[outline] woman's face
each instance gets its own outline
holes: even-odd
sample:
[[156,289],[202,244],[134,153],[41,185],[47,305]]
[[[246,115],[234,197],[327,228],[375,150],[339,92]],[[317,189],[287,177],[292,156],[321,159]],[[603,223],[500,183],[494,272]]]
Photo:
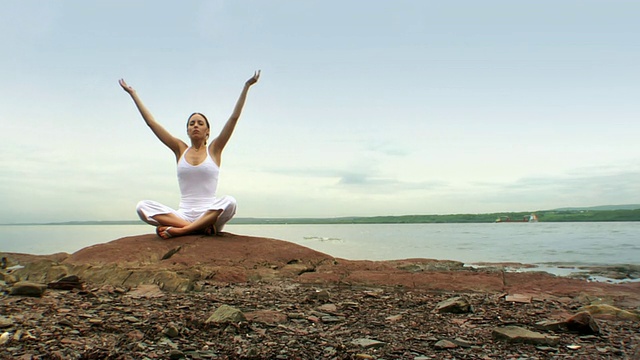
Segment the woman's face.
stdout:
[[202,115],[198,114],[193,114],[189,119],[187,125],[187,133],[190,138],[197,138],[202,137],[206,139],[209,135],[209,129],[206,121]]

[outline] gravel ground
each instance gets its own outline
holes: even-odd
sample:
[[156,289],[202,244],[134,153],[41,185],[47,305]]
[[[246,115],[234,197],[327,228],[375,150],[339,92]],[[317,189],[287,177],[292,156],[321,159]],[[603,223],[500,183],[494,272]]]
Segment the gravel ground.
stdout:
[[[437,293],[397,287],[379,288],[339,286],[313,287],[285,282],[276,284],[206,285],[202,291],[183,294],[164,293],[152,288],[142,292],[108,286],[67,291],[47,290],[42,298],[0,295],[0,359],[350,359],[640,359],[640,326],[638,321],[597,318],[601,333],[593,335],[537,330],[534,323],[577,313],[584,303],[578,298],[534,297],[532,302],[507,302],[505,294]],[[493,328],[515,325],[560,338],[555,345],[512,343],[492,338]],[[443,313],[436,311],[438,303],[459,295],[470,302],[473,311],[463,313]],[[228,323],[207,322],[211,315],[224,304],[241,311],[246,319]]]

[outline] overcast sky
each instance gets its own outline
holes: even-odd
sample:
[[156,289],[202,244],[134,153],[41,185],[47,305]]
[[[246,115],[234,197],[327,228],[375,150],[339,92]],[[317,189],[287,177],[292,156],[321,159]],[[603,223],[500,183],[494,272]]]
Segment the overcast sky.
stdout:
[[116,83],[120,77],[132,85],[155,116],[170,132],[186,141],[185,121],[195,111],[206,113],[212,124],[212,134],[217,134],[231,112],[244,82],[259,68],[263,77],[250,91],[244,112],[223,156],[219,195],[233,195],[239,201],[238,217],[316,217],[472,213],[539,210],[570,206],[640,203],[640,1],[332,1],[0,1],[0,148],[0,223],[81,220],[136,220],[135,205],[140,199],[152,199],[177,207],[179,197],[173,154],[148,130],[129,96]]

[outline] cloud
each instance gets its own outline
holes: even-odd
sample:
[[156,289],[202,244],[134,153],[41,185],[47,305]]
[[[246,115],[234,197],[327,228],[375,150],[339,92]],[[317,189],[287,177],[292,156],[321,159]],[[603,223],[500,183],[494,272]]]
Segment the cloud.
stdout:
[[410,153],[406,148],[398,143],[387,141],[384,142],[378,142],[374,144],[370,144],[366,146],[366,150],[370,152],[377,153],[387,156],[397,157],[401,157],[409,155]]
[[448,185],[446,182],[437,180],[429,181],[409,182],[396,179],[371,176],[361,173],[343,173],[334,187],[346,191],[354,192],[377,193],[400,193],[410,191],[433,191],[446,188]]
[[624,171],[621,167],[611,166],[604,167],[588,167],[571,170],[566,173],[558,175],[524,177],[515,181],[506,183],[490,182],[477,182],[470,185],[469,194],[477,193],[473,200],[487,204],[501,204],[514,210],[513,206],[517,206],[522,210],[546,209],[567,206],[583,206],[632,203],[640,203],[640,170],[633,166]]
[[278,168],[276,169],[265,170],[265,172],[270,172],[275,174],[295,177],[325,179],[331,179],[335,180],[334,187],[351,191],[358,190],[366,191],[376,187],[379,191],[382,187],[387,188],[386,192],[413,190],[422,190],[440,188],[448,186],[447,182],[436,180],[426,181],[410,182],[382,176],[377,172],[373,170],[364,170],[360,171],[337,169],[305,168]]

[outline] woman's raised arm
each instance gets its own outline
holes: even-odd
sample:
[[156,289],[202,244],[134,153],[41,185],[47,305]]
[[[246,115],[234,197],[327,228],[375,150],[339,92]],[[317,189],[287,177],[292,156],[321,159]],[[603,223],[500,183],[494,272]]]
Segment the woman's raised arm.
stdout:
[[171,149],[178,159],[181,153],[181,147],[186,148],[186,145],[180,140],[172,135],[158,123],[155,120],[153,116],[140,99],[135,90],[124,81],[124,79],[120,79],[119,82],[120,86],[130,95],[144,120],[161,142]]
[[243,108],[249,88],[259,80],[260,75],[260,71],[258,69],[250,79],[246,81],[232,113],[230,117],[225,124],[219,135],[214,139],[210,145],[210,150],[209,150],[216,159],[218,164],[220,164],[221,153],[231,136],[234,130]]

